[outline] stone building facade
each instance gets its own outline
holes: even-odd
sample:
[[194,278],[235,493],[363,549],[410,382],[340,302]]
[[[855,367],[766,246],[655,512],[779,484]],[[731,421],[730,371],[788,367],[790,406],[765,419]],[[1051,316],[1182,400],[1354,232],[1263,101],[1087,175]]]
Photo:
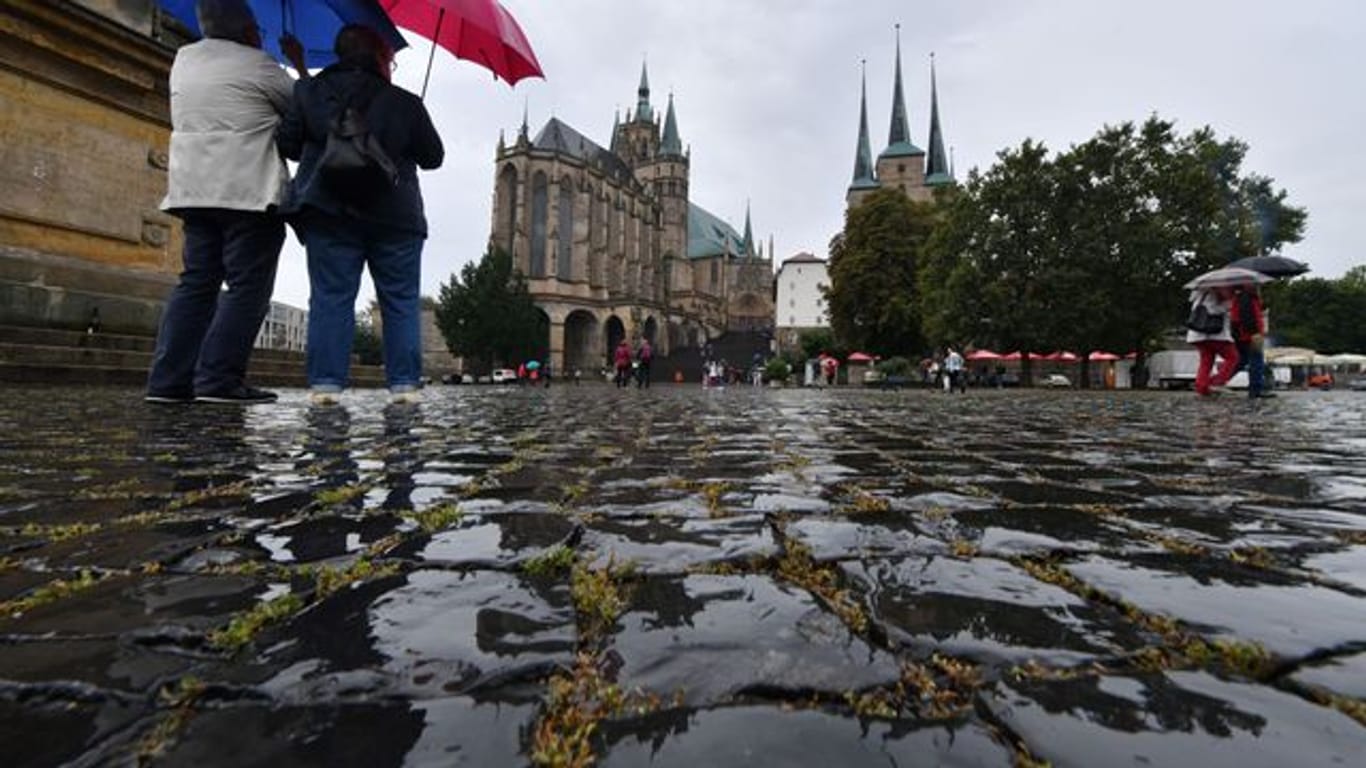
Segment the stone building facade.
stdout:
[[153,0],[0,0],[0,324],[85,329],[96,315],[105,332],[154,334],[162,303],[179,269],[180,233],[175,221],[157,208],[165,192],[169,132],[168,74],[176,46],[184,41],[183,32],[165,24]]
[[772,320],[772,263],[755,243],[747,210],[744,234],[690,200],[690,154],[681,143],[672,95],[662,122],[651,102],[647,73],[643,67],[635,108],[617,120],[607,149],[555,117],[532,138],[525,118],[513,144],[500,137],[495,160],[495,194],[490,244],[511,254],[518,269],[527,276],[531,295],[550,323],[544,351],[555,370],[594,370],[604,365],[619,340],[649,338],[660,355],[701,344],[728,331],[768,328]]
[[935,189],[954,184],[950,158],[946,153],[940,122],[933,54],[931,58],[931,97],[928,151],[917,146],[911,140],[903,87],[900,44],[898,27],[891,117],[887,147],[873,163],[868,123],[866,76],[862,87],[858,142],[852,183],[846,193],[847,208],[855,207],[874,191],[884,188],[899,189],[913,200],[928,201],[933,199]]

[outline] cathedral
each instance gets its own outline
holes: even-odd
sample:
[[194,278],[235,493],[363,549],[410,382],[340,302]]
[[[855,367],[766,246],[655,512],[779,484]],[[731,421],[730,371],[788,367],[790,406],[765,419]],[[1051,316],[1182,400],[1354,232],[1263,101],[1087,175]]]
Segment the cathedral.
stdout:
[[872,159],[868,128],[866,74],[862,87],[858,141],[852,182],[846,193],[847,209],[855,207],[874,191],[883,188],[899,189],[915,201],[931,201],[936,188],[954,184],[953,172],[946,154],[940,123],[933,57],[931,57],[931,97],[928,151],[916,146],[911,140],[903,89],[900,42],[898,27],[891,120],[887,147],[878,157],[875,165]]
[[497,149],[491,245],[510,253],[517,268],[527,277],[531,295],[548,320],[548,340],[542,351],[558,371],[595,370],[606,364],[618,341],[649,339],[661,356],[683,347],[697,347],[726,332],[769,329],[773,321],[771,249],[767,256],[755,241],[747,208],[743,232],[690,200],[690,152],[681,141],[672,94],[662,120],[651,102],[647,71],[643,66],[635,108],[616,120],[607,149],[555,117],[532,138],[525,118],[513,144],[500,137]]

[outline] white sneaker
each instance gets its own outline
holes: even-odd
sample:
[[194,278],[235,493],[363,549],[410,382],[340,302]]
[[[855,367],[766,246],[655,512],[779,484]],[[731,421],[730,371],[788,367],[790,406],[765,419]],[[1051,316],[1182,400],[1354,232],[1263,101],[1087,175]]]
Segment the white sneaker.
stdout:
[[390,397],[391,404],[417,404],[421,402],[422,398],[419,390],[409,388],[391,390]]
[[309,398],[311,403],[318,406],[330,406],[340,404],[340,392],[332,390],[315,389],[310,392]]

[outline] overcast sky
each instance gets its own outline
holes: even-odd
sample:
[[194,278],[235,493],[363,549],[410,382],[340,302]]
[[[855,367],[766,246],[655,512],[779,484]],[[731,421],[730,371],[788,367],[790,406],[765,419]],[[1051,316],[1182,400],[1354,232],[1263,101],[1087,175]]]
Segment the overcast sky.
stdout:
[[[533,133],[555,115],[602,145],[609,143],[614,110],[633,107],[642,59],[647,57],[653,103],[662,110],[673,92],[683,142],[691,147],[692,201],[740,226],[749,199],[757,238],[774,237],[780,260],[804,250],[825,258],[829,239],[839,231],[856,147],[860,60],[867,60],[870,127],[874,156],[887,145],[894,60],[894,24],[902,24],[903,71],[913,141],[927,144],[930,52],[936,52],[942,125],[961,179],[969,168],[990,166],[996,152],[1031,137],[1057,150],[1090,137],[1102,124],[1141,120],[1155,112],[1185,131],[1205,124],[1251,144],[1244,170],[1269,175],[1309,212],[1306,238],[1285,253],[1308,262],[1317,276],[1335,277],[1366,259],[1361,221],[1366,211],[1366,4],[1355,0],[1226,0],[1121,2],[1089,0],[653,0],[503,0],[532,41],[547,79],[524,80],[512,89],[476,65],[437,52],[427,103],[447,148],[445,167],[422,177],[431,235],[423,257],[423,294],[435,295],[442,280],[482,254],[490,229],[495,149],[500,129],[513,139],[527,104]],[[275,299],[306,307],[308,291],[302,248],[291,238],[282,260]],[[411,48],[399,54],[396,83],[419,91],[430,44],[410,32]],[[361,301],[373,295],[367,277]]]

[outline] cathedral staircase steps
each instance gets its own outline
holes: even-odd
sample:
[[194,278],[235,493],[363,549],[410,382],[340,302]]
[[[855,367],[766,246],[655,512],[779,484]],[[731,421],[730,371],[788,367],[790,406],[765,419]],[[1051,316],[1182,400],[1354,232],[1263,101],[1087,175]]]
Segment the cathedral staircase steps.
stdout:
[[[757,353],[766,360],[770,355],[770,334],[763,332],[729,332],[711,341],[711,354],[714,359],[726,361],[730,366],[748,369]],[[681,372],[685,383],[700,383],[704,362],[704,349],[696,347],[674,349],[672,354],[659,360],[652,368],[652,381],[673,381],[677,372]]]
[[[144,385],[153,356],[154,341],[151,337],[97,333],[17,326],[0,326],[0,381],[16,383]],[[257,349],[252,354],[248,377],[254,385],[302,387],[307,385],[303,352]],[[384,381],[382,369],[376,366],[363,366],[352,363],[351,376],[355,387],[383,387]]]

